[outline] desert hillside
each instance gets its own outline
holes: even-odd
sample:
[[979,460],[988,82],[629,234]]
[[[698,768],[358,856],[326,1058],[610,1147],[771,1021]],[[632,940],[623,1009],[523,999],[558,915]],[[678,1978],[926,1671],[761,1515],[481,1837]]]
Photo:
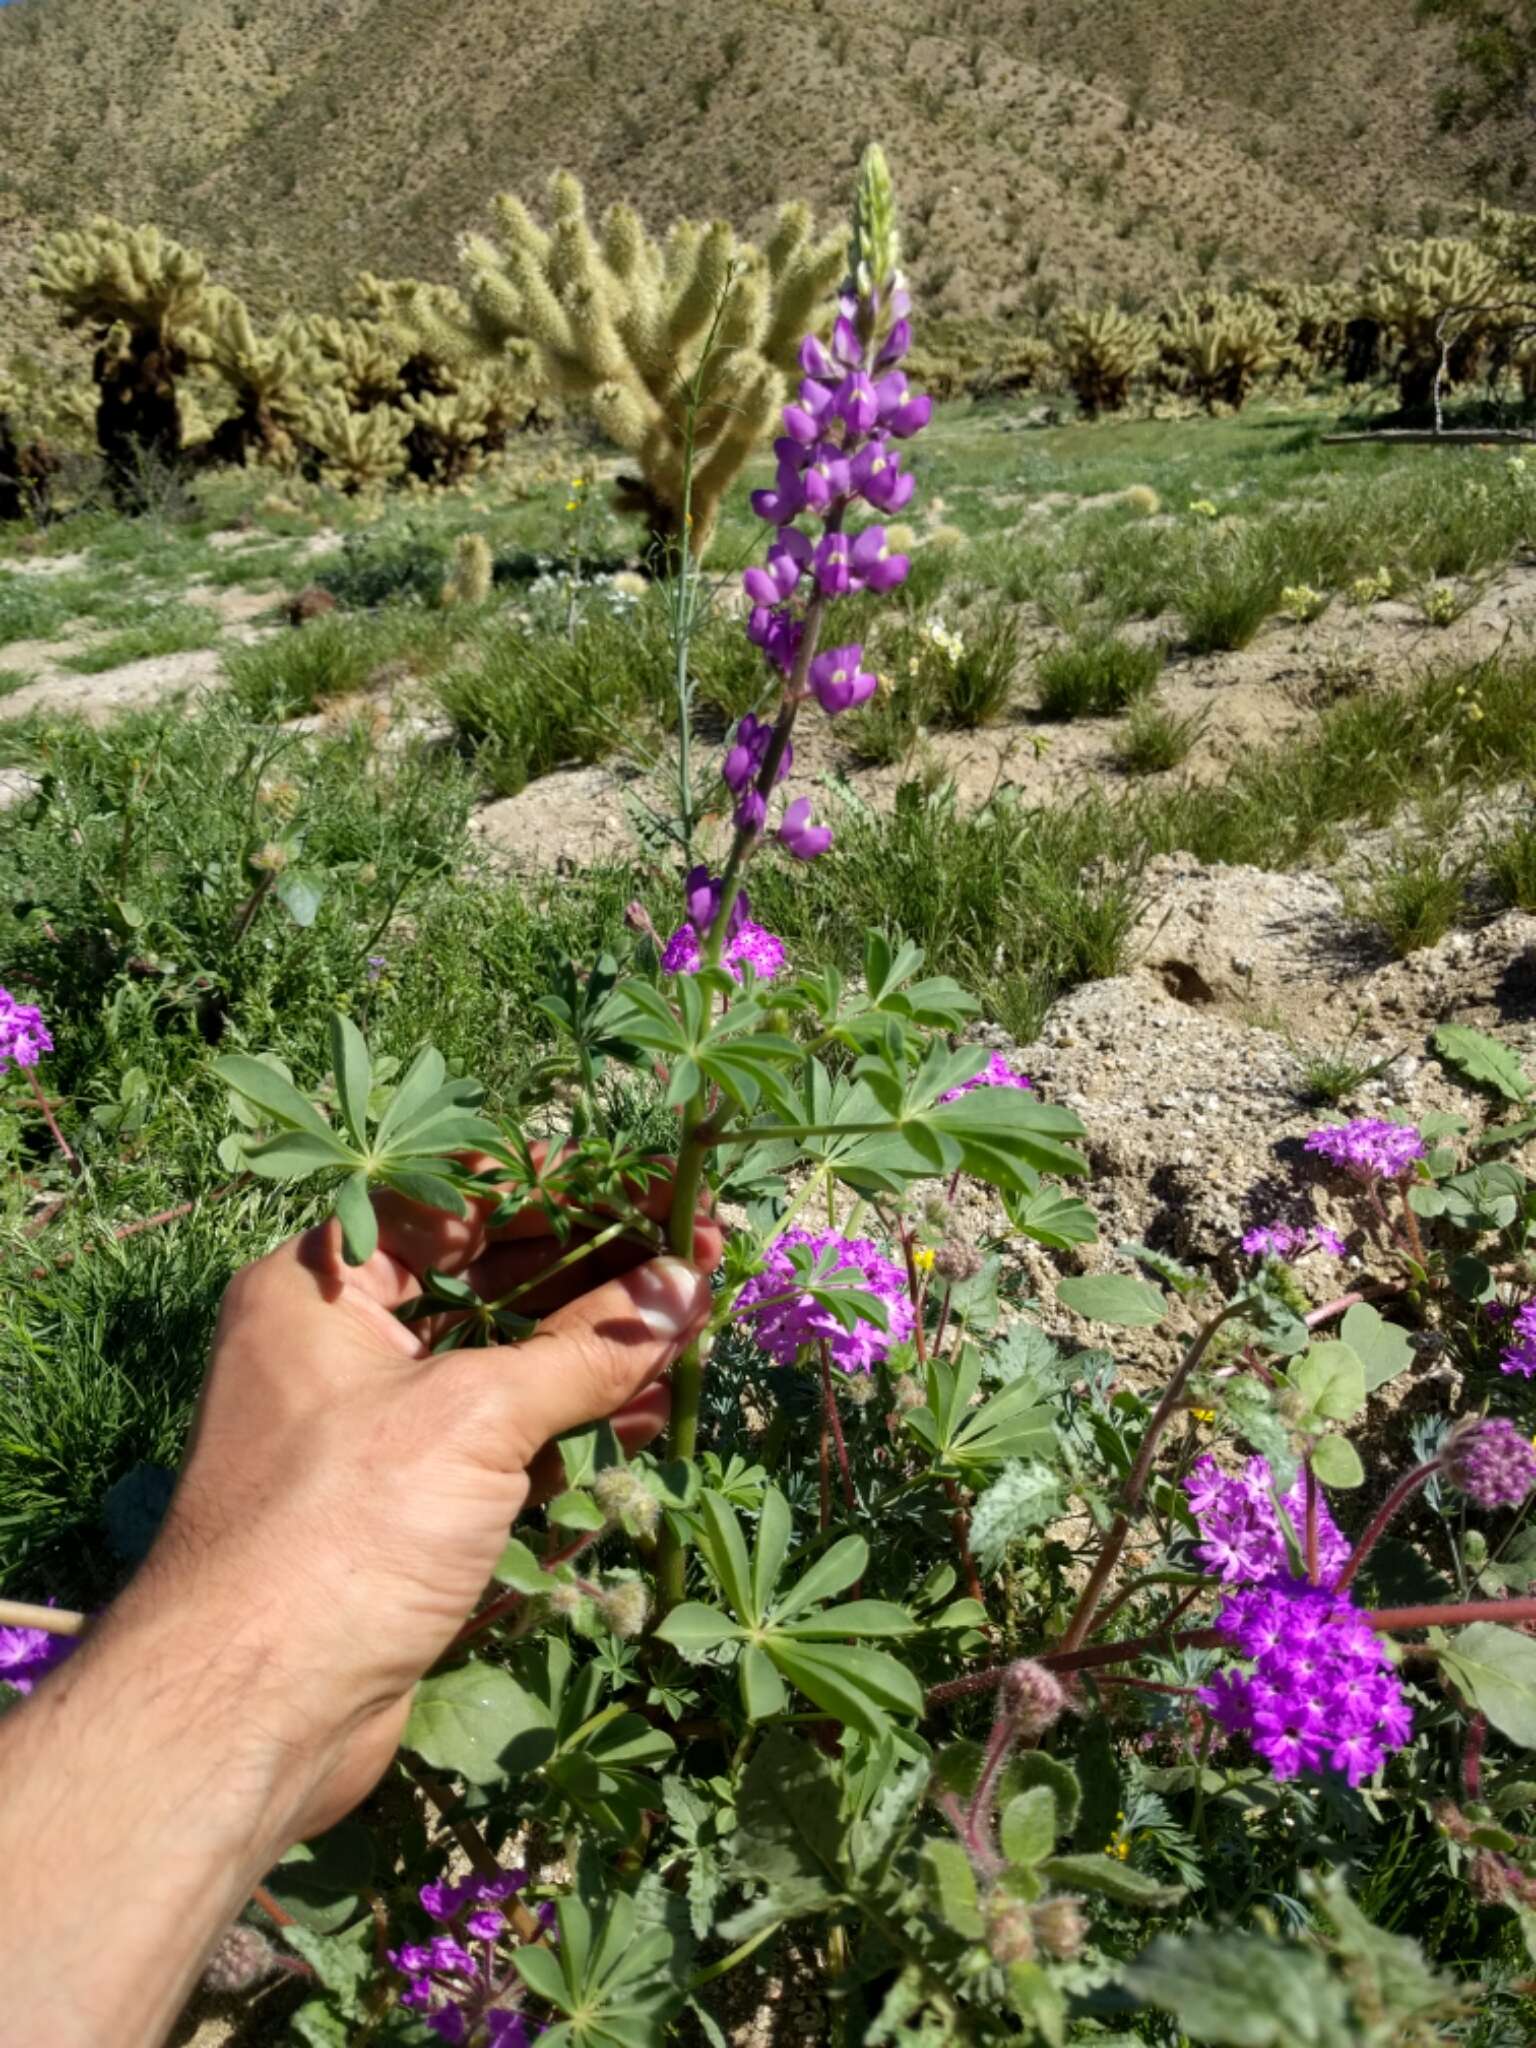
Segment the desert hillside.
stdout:
[[1157,293],[1198,276],[1338,271],[1385,227],[1421,231],[1466,199],[1491,138],[1447,139],[1436,132],[1432,99],[1448,60],[1445,34],[1415,25],[1410,0],[1258,0],[1238,10],[1218,0],[1074,0],[1049,7],[1026,0],[871,0],[854,14],[813,0],[731,0],[692,10],[661,0],[568,0],[558,7],[475,0],[189,0],[18,0],[0,15],[0,288],[18,319],[25,254],[39,228],[100,209],[157,222],[209,249],[221,273],[269,305],[298,288],[308,300],[339,291],[358,269],[450,276],[455,235],[503,188],[534,197],[556,165],[577,169],[599,200],[633,196],[651,216],[719,212],[752,229],[788,194],[837,206],[865,138],[880,134],[891,148],[911,220],[911,267],[946,311],[1030,314],[1081,292]]

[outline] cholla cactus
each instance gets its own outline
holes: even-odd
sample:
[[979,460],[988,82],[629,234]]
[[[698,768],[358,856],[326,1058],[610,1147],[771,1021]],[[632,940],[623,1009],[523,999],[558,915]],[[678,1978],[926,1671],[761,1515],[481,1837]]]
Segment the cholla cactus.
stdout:
[[203,348],[198,326],[208,304],[207,274],[202,259],[153,227],[132,228],[103,215],[83,229],[58,231],[40,243],[33,257],[33,288],[58,306],[67,325],[88,330],[97,344],[93,370],[98,389],[97,436],[117,502],[126,510],[143,510],[150,467],[176,468],[181,455],[183,433],[176,385]]
[[494,564],[491,546],[482,533],[460,534],[455,543],[452,571],[442,587],[441,602],[445,608],[479,605],[489,597],[493,584]]
[[1124,409],[1133,381],[1156,361],[1158,349],[1157,331],[1148,321],[1111,307],[1092,309],[1077,307],[1065,310],[1058,324],[1057,349],[1066,379],[1087,417]]
[[293,430],[311,394],[326,381],[326,367],[303,323],[293,318],[282,320],[269,336],[259,335],[244,304],[232,293],[216,287],[209,291],[203,329],[205,365],[232,393],[236,409],[214,429],[206,445],[206,460],[246,465],[254,460],[288,468],[297,457]]
[[533,345],[546,380],[558,393],[585,403],[607,436],[638,461],[639,475],[620,480],[620,508],[641,513],[647,524],[652,562],[673,561],[682,543],[688,385],[697,389],[691,510],[693,551],[703,552],[725,493],[776,416],[801,336],[816,319],[844,264],[842,240],[816,242],[808,209],[788,205],[764,251],[738,241],[726,223],[675,222],[664,243],[652,241],[632,207],[613,206],[594,234],[579,181],[562,172],[551,183],[552,229],[542,229],[517,199],[497,200],[498,242],[471,235],[462,244],[470,318],[463,337],[495,355],[522,340]]
[[41,435],[30,433],[23,422],[27,410],[20,384],[0,371],[0,523],[46,517],[50,509],[52,479],[61,465],[58,453]]
[[1497,306],[1509,289],[1496,260],[1472,241],[1431,237],[1420,241],[1386,243],[1362,279],[1361,312],[1378,323],[1397,351],[1395,367],[1402,410],[1421,413],[1430,405],[1443,347],[1449,381],[1457,384],[1475,375],[1491,328],[1498,324]]
[[1257,377],[1279,365],[1283,346],[1281,326],[1274,312],[1257,298],[1217,295],[1202,299],[1189,297],[1174,303],[1162,316],[1166,332],[1162,355],[1180,385],[1192,390],[1209,412],[1219,404],[1241,409]]
[[401,378],[402,353],[394,341],[377,327],[365,322],[312,315],[304,324],[304,336],[343,403],[353,412],[364,413],[396,403],[405,390]]
[[353,411],[339,392],[327,391],[313,395],[300,416],[298,431],[336,473],[344,492],[353,496],[379,487],[399,476],[406,464],[405,439],[409,422],[394,407],[382,406],[366,412]]

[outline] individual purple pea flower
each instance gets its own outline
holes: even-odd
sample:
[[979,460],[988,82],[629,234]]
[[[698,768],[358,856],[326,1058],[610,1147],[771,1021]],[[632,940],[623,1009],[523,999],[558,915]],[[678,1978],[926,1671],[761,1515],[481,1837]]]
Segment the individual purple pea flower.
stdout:
[[804,403],[789,403],[784,407],[782,416],[789,438],[803,446],[813,445],[823,432],[822,417],[826,408],[824,402],[818,410]]
[[847,534],[837,531],[826,534],[816,549],[813,571],[817,587],[823,596],[834,597],[848,594],[855,586],[851,543]]
[[[873,1242],[830,1232],[796,1230],[788,1232],[768,1246],[763,1271],[749,1280],[736,1300],[735,1315],[748,1326],[757,1344],[780,1365],[794,1364],[804,1349],[825,1341],[832,1363],[845,1373],[868,1372],[887,1356],[893,1344],[910,1339],[915,1323],[904,1271],[884,1256]],[[801,1289],[789,1253],[791,1247],[807,1247],[826,1276],[838,1275],[884,1303],[887,1328],[860,1318],[851,1329]]]
[[1411,1173],[1415,1162],[1426,1155],[1426,1145],[1416,1127],[1366,1117],[1314,1130],[1304,1141],[1305,1147],[1360,1180],[1400,1179]]
[[799,485],[805,507],[818,512],[827,512],[836,501],[848,497],[852,489],[850,462],[835,443],[823,440],[816,447],[800,476]]
[[21,1069],[29,1070],[35,1067],[42,1056],[54,1050],[54,1043],[44,1023],[40,1009],[36,1006],[20,1002],[5,988],[0,987],[0,1075],[12,1064]]
[[850,371],[839,387],[834,400],[836,409],[851,434],[864,435],[876,424],[879,411],[879,403],[873,382],[863,370]]
[[879,351],[876,359],[878,368],[899,362],[911,347],[912,339],[911,321],[904,316],[895,320],[885,342]]
[[873,524],[854,538],[850,552],[851,568],[859,586],[881,595],[899,586],[909,574],[910,562],[906,555],[892,552],[888,546],[885,527]]
[[368,982],[376,983],[381,979],[388,965],[387,957],[383,955],[371,954],[366,957],[365,964]]
[[1030,1077],[1013,1068],[1001,1053],[995,1051],[989,1056],[986,1066],[974,1076],[941,1094],[940,1103],[951,1102],[968,1093],[980,1088],[1001,1087],[1034,1092],[1034,1085]]
[[793,670],[804,632],[803,622],[782,606],[758,606],[750,613],[747,631],[749,640],[762,649],[767,659],[786,676]]
[[753,835],[761,833],[766,823],[767,815],[767,800],[757,788],[749,788],[742,793],[734,808],[733,821],[738,831]]
[[852,487],[874,508],[887,513],[898,511],[909,501],[915,488],[915,478],[900,468],[900,456],[879,440],[868,443],[853,460],[850,469]]
[[857,310],[857,302],[844,297],[844,308],[834,324],[832,349],[835,361],[847,370],[861,365],[863,349],[854,321]]
[[825,650],[811,662],[808,678],[811,690],[828,715],[835,715],[865,703],[877,688],[877,677],[861,669],[863,649],[859,643]]
[[732,792],[739,795],[755,778],[762,768],[772,736],[772,725],[749,712],[739,722],[734,740],[722,763],[722,777]]
[[1521,1506],[1536,1485],[1536,1450],[1508,1418],[1473,1419],[1459,1425],[1450,1435],[1443,1456],[1445,1474],[1452,1484],[1482,1509]]
[[813,334],[807,334],[802,340],[798,354],[799,365],[808,376],[825,380],[837,377],[837,367],[821,341]]
[[811,822],[812,804],[810,797],[803,796],[796,799],[787,807],[778,832],[779,841],[794,858],[808,862],[826,853],[834,836],[830,827],[816,825]]
[[777,541],[769,551],[766,566],[753,565],[743,573],[743,589],[754,605],[774,606],[791,596],[800,580],[803,565],[794,551]]
[[1536,1375],[1536,1298],[1514,1311],[1510,1324],[1510,1336],[1500,1360],[1500,1371],[1507,1375],[1529,1377]]

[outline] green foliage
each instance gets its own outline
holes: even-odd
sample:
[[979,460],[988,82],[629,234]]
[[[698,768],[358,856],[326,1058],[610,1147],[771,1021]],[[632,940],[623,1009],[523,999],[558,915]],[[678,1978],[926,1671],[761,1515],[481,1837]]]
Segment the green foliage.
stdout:
[[1047,717],[1110,716],[1136,703],[1154,687],[1163,666],[1164,651],[1157,643],[1134,643],[1111,634],[1091,630],[1066,643],[1048,650],[1036,663],[1036,682],[1040,709]]
[[1163,773],[1181,765],[1188,758],[1208,724],[1208,715],[1199,711],[1180,716],[1165,706],[1144,700],[1133,704],[1125,726],[1115,742],[1115,760],[1126,772],[1135,775]]

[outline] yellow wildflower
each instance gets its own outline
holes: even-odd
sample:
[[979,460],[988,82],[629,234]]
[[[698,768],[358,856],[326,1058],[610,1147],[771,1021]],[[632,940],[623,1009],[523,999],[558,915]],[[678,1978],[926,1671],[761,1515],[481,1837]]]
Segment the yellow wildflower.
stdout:
[[935,1253],[932,1247],[918,1247],[912,1254],[914,1267],[919,1271],[925,1273],[932,1272],[935,1260]]
[[1207,1425],[1214,1423],[1216,1416],[1216,1410],[1207,1408],[1192,1407],[1189,1412],[1193,1419],[1200,1424]]

